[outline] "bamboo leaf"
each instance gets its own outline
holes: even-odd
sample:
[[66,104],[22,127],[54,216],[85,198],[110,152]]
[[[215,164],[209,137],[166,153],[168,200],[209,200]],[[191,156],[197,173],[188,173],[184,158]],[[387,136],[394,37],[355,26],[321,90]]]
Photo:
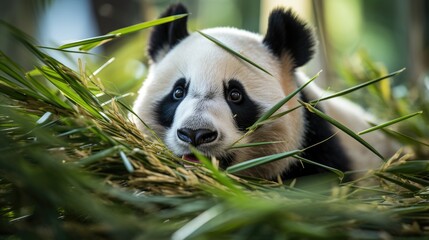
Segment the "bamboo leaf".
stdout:
[[334,173],[339,177],[339,178],[341,182],[344,178],[344,172],[341,171],[335,168],[330,167],[326,165],[321,164],[317,162],[311,161],[313,160],[306,159],[298,155],[294,156],[294,157],[306,163],[318,166],[325,169],[330,171]]
[[107,40],[111,40],[119,36],[119,34],[105,34],[107,35],[98,36],[84,39],[69,43],[62,45],[57,49],[62,50],[75,47],[89,45],[95,43],[99,43]]
[[294,151],[290,151],[271,155],[257,158],[255,159],[245,161],[234,165],[227,168],[226,171],[229,173],[234,173],[248,169],[257,166],[264,164],[282,159],[288,157],[294,156],[302,152],[301,150],[292,150]]
[[95,127],[93,126],[86,126],[88,127],[79,128],[75,128],[71,130],[64,132],[60,133],[59,132],[57,136],[60,137],[62,137],[84,132],[91,128]]
[[172,240],[182,240],[189,239],[193,235],[202,227],[213,219],[217,217],[225,211],[223,205],[218,204],[220,205],[216,205],[202,213],[198,216],[190,221],[185,225],[176,231],[172,236]]
[[122,150],[118,152],[120,153],[119,154],[121,158],[123,161],[125,167],[129,173],[133,173],[134,172],[134,168],[131,163],[130,161],[124,152]]
[[[70,109],[70,106],[67,104],[54,93],[54,91],[47,86],[41,83],[33,77],[33,74],[25,74],[24,70],[20,68],[10,59],[7,56],[3,55],[0,58],[0,70],[4,73],[10,77],[8,78],[0,76],[0,80],[15,90],[43,101],[52,103],[58,106],[60,106],[66,109]],[[1,90],[7,91],[8,87]],[[9,94],[14,94],[10,91],[8,91]]]
[[80,51],[88,51],[94,48],[112,40],[116,38],[148,28],[158,25],[170,22],[188,16],[188,14],[177,14],[179,15],[170,16],[162,18],[141,23],[126,27],[115,30],[108,33],[104,35],[85,39],[65,44],[59,47],[59,49],[66,49],[80,46]]
[[407,161],[398,165],[389,166],[388,168],[384,170],[386,172],[398,174],[418,174],[422,172],[426,172],[429,171],[429,161],[427,160],[415,160],[411,161]]
[[277,111],[285,104],[289,101],[297,94],[302,91],[305,87],[313,81],[320,75],[321,71],[320,71],[310,79],[304,84],[288,95],[277,103],[267,111],[258,119],[257,119],[255,123],[251,126],[247,128],[247,132],[240,138],[235,141],[232,145],[231,148],[232,148],[245,137],[252,133],[259,127],[267,123],[283,116],[301,107],[300,105],[296,107],[283,112],[277,114],[273,116],[273,114]]
[[36,124],[40,124],[38,125],[45,123],[52,115],[52,113],[50,112],[46,112],[42,117],[37,120]]
[[384,174],[378,173],[374,174],[379,177],[392,183],[402,187],[412,192],[416,192],[420,190],[421,189],[413,185],[402,181],[398,179],[393,178]]
[[82,166],[87,166],[101,160],[113,155],[119,151],[120,149],[120,147],[116,146],[109,148],[96,153],[84,158],[77,162],[76,163]]
[[116,58],[112,57],[101,66],[92,73],[92,75],[96,76],[96,75],[109,65],[116,60],[114,59]]
[[374,131],[381,129],[399,122],[401,122],[405,120],[413,117],[417,115],[419,115],[423,113],[423,111],[418,111],[420,112],[417,112],[400,117],[384,123],[370,128],[360,132],[357,134],[361,135]]
[[31,88],[22,74],[23,70],[18,68],[14,62],[1,52],[0,53],[0,70],[5,74],[9,76],[11,78],[6,78],[2,77],[3,79],[20,86],[20,87],[24,87],[25,86],[29,88]]
[[324,101],[329,99],[334,98],[345,95],[352,92],[368,86],[378,82],[384,79],[386,79],[397,75],[401,73],[406,69],[404,68],[403,68],[399,70],[382,77],[372,80],[344,90],[328,96],[315,100],[311,101],[310,104],[315,104],[318,102]]
[[31,75],[27,73],[27,82],[28,82],[33,85],[32,89],[38,94],[39,92],[38,97],[44,100],[44,101],[53,103],[56,105],[60,106],[65,109],[71,109],[71,106],[58,96],[58,91],[56,90],[50,90],[48,87],[41,83],[35,78]]
[[223,185],[228,187],[232,192],[239,194],[241,194],[241,192],[228,176],[227,176],[222,172],[221,172],[208,160],[206,156],[205,156],[195,148],[192,147],[191,150],[192,152],[197,158],[206,168],[210,170],[213,175],[213,177],[219,181]]
[[233,145],[230,149],[243,148],[253,147],[260,146],[268,145],[273,144],[282,143],[285,141],[274,141],[272,142],[258,142],[254,143],[240,144]]
[[[390,103],[388,102],[392,101],[392,95],[391,90],[392,88],[389,79],[384,79],[386,80],[380,81],[379,86],[380,91],[381,95],[382,98],[385,103]],[[387,73],[387,70],[384,66],[381,70],[380,76],[381,75],[383,75]]]
[[86,110],[91,114],[94,116],[102,117],[98,109],[97,109],[92,105],[91,105],[86,101],[82,99],[80,95],[75,92],[68,84],[63,82],[63,78],[44,68],[39,68],[40,72],[53,84],[68,98]]
[[269,118],[285,104],[289,101],[296,95],[300,92],[309,84],[319,77],[319,76],[322,71],[320,71],[309,80],[304,84],[288,95],[276,104],[260,117],[249,129],[253,129],[257,126],[262,122],[267,120]]
[[[86,52],[72,50],[60,49],[59,47],[57,48],[53,47],[41,46],[36,46],[37,48],[50,50],[57,51],[65,53],[73,53],[80,54],[84,55],[97,56],[97,54]],[[79,46],[81,45],[76,45]]]
[[429,143],[423,141],[407,135],[390,129],[385,128],[381,130],[386,133],[388,135],[394,138],[400,142],[413,145],[421,145],[427,147],[429,147]]
[[246,62],[260,70],[271,76],[273,76],[270,72],[265,69],[253,61],[241,54],[227,46],[223,43],[217,39],[209,35],[202,32],[203,31],[198,31],[198,33],[222,48],[232,55],[237,57],[242,60]]
[[273,115],[266,120],[262,121],[261,120],[258,124],[254,124],[254,126],[248,127],[253,130],[254,130],[258,127],[276,120],[277,119],[286,115],[302,107],[302,105],[297,105],[297,106],[287,110]]
[[[34,97],[34,95],[33,93],[23,89],[17,89],[0,82],[0,93],[4,93],[3,94],[8,96],[13,99],[20,101],[24,101],[30,97],[28,96]],[[0,77],[0,81],[2,79],[1,75]]]
[[[408,215],[412,213],[417,213],[415,214],[426,212],[429,210],[429,206],[425,205],[420,206],[416,205],[418,206],[409,206],[393,209],[392,210],[393,213],[400,215]],[[427,237],[428,236],[424,237],[423,238],[423,239]]]
[[[426,178],[414,174],[426,174],[428,171],[428,166],[424,166],[425,168],[424,170],[420,170],[417,172],[411,172],[407,174],[398,174],[398,176],[404,179],[406,179],[412,182],[419,184],[423,186],[429,186],[429,180],[426,180]],[[426,194],[428,194],[427,192]]]
[[375,149],[358,135],[348,128],[331,117],[327,115],[311,105],[311,104],[303,102],[299,100],[300,103],[304,106],[311,112],[317,115],[323,119],[329,122],[359,142],[379,157],[384,160],[384,157]]
[[188,16],[190,14],[176,14],[178,15],[169,16],[145,22],[133,25],[118,29],[111,32],[108,33],[110,34],[119,34],[124,35],[138,31],[155,26],[174,21]]

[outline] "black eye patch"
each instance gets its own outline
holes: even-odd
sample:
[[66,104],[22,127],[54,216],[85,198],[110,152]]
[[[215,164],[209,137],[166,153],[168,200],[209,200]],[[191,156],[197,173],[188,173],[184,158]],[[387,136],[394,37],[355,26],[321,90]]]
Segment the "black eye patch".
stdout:
[[246,131],[247,128],[254,124],[261,114],[261,110],[259,106],[247,93],[243,85],[237,80],[233,79],[224,84],[224,96],[227,103],[233,115],[237,126],[240,131]]
[[157,120],[159,124],[165,127],[171,127],[174,120],[174,116],[177,108],[185,97],[188,90],[189,85],[186,84],[186,78],[179,78],[171,89],[169,93],[156,104],[155,108],[155,112]]

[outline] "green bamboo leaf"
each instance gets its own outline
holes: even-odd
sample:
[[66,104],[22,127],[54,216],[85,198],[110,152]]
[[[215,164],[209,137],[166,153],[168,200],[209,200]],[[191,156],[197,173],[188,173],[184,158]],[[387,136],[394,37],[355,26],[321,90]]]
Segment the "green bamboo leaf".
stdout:
[[64,132],[60,133],[59,132],[57,136],[60,137],[70,136],[71,135],[85,132],[86,131],[89,129],[95,127],[93,126],[86,126],[88,127],[79,128],[75,128],[71,130]]
[[[75,50],[71,50],[61,49],[59,47],[57,48],[53,47],[41,46],[39,45],[35,47],[37,47],[37,48],[50,50],[63,52],[64,53],[73,53],[86,55],[97,56],[101,56],[93,53],[79,51]],[[79,44],[78,46],[80,46]]]
[[109,41],[119,36],[119,34],[105,34],[107,35],[98,36],[84,39],[69,43],[62,45],[57,49],[61,50],[81,46],[83,46],[95,43],[99,44],[101,42],[105,41]]
[[95,70],[95,71],[91,74],[95,76],[104,69],[108,66],[115,61],[115,57],[112,57],[101,66]]
[[[101,106],[105,106],[112,103],[113,102],[118,102],[122,99],[127,97],[135,95],[132,93],[125,93],[127,94],[123,94],[119,96],[114,96],[113,98],[109,99],[104,102],[101,103]],[[104,92],[100,93],[104,96],[104,95],[109,96],[111,95],[108,95]],[[97,96],[99,96],[98,94]]]
[[331,117],[327,115],[311,105],[311,104],[303,102],[299,100],[300,103],[304,106],[311,112],[317,115],[323,119],[329,122],[359,142],[379,157],[384,160],[384,157],[375,149],[358,135],[348,128]]
[[294,111],[302,107],[302,105],[297,105],[297,106],[280,113],[273,115],[268,119],[259,123],[258,125],[262,125],[271,121],[273,121]]
[[318,102],[324,101],[329,99],[334,98],[345,95],[352,92],[357,90],[368,86],[378,82],[384,79],[392,77],[397,75],[401,73],[406,69],[404,68],[403,68],[399,70],[382,77],[372,80],[344,90],[328,96],[318,99],[309,102],[313,105],[316,104]]
[[192,152],[197,158],[206,168],[210,170],[213,175],[214,178],[218,180],[221,184],[227,187],[233,192],[239,194],[241,194],[241,192],[230,178],[214,166],[213,165],[210,160],[194,147],[190,147]]
[[77,162],[76,163],[81,166],[87,166],[95,162],[99,161],[108,157],[112,156],[120,150],[120,148],[119,146],[115,146],[98,152],[82,159]]
[[110,34],[119,34],[123,35],[131,33],[138,31],[155,26],[170,22],[183,18],[189,15],[189,14],[185,13],[187,14],[179,14],[165,17],[145,22],[129,26],[115,30],[111,32],[108,33]]
[[36,92],[26,87],[21,88],[21,87],[14,84],[9,81],[1,76],[0,77],[0,92],[2,92],[7,95],[11,96],[12,99],[21,100],[22,100],[26,99],[30,97],[36,99],[44,101],[45,99]]
[[[0,93],[3,93],[1,94],[6,95],[15,100],[22,101],[24,101],[30,97],[28,96],[34,97],[32,94],[32,93],[27,94],[25,90],[17,89],[9,86],[5,84],[0,82]],[[0,80],[2,79],[0,75]]]
[[271,155],[257,158],[239,163],[229,167],[226,170],[226,172],[231,173],[233,173],[248,169],[257,166],[271,162],[282,159],[288,157],[294,156],[302,152],[302,150],[292,150],[294,151],[290,151]]
[[239,142],[244,138],[255,131],[258,127],[262,126],[262,125],[281,117],[303,106],[301,106],[301,105],[283,112],[277,114],[273,116],[273,114],[277,111],[285,104],[297,94],[303,90],[306,86],[312,82],[319,76],[322,71],[320,71],[310,79],[304,84],[288,95],[277,103],[266,112],[251,126],[247,128],[248,131],[241,137],[234,142],[231,147],[232,149]]
[[310,79],[304,84],[288,95],[276,104],[260,117],[249,129],[255,129],[260,123],[265,121],[269,118],[285,104],[297,94],[302,91],[305,87],[319,77],[319,76],[322,71],[320,71]]
[[125,167],[129,173],[133,173],[134,172],[134,168],[131,163],[130,161],[124,152],[122,151],[123,150],[119,151],[119,154],[123,162]]
[[[46,86],[33,79],[32,77],[25,74],[24,70],[2,52],[0,52],[1,58],[0,65],[0,69],[9,76],[12,77],[7,79],[5,78],[1,78],[10,86],[15,86],[17,90],[24,92],[30,96],[34,97],[35,99],[61,106],[67,108],[66,104],[62,103],[62,101]],[[11,34],[13,36],[26,47],[38,57],[42,59],[44,55],[39,51],[31,44],[34,40],[30,37],[21,31],[10,25],[0,20],[0,26],[3,25],[7,27]]]
[[297,155],[293,157],[298,158],[299,160],[309,164],[315,165],[321,167],[334,173],[339,176],[339,178],[341,182],[344,178],[344,172],[341,171],[335,168],[330,167],[308,159],[306,159],[298,155]]
[[[399,215],[403,215],[405,216],[413,213],[419,215],[415,217],[419,218],[420,217],[422,213],[427,213],[428,209],[429,211],[429,206],[427,205],[423,205],[421,206],[417,205],[415,206],[406,206],[399,208],[395,208],[390,210],[391,212]],[[427,237],[422,237],[425,238]],[[411,216],[413,216],[412,214]]]
[[417,112],[400,117],[376,126],[374,126],[358,133],[360,135],[361,135],[377,130],[381,129],[399,122],[401,122],[407,119],[411,118],[415,116],[423,113],[423,111],[418,111],[420,112]]
[[[10,59],[7,56],[3,55],[0,58],[0,70],[8,76],[10,77],[8,78],[0,76],[0,80],[10,87],[36,99],[51,103],[57,106],[60,106],[66,109],[70,109],[70,107],[46,85],[33,78],[33,75],[29,74],[25,74],[24,70],[19,67]],[[8,94],[13,94],[10,90]],[[21,96],[14,95],[19,98]],[[7,90],[7,88],[2,90]]]
[[32,89],[33,91],[33,86],[27,82],[27,81],[24,76],[24,70],[20,68],[17,64],[8,57],[1,51],[0,52],[0,70],[9,77],[8,78],[1,76],[3,81],[7,82],[11,85],[15,85],[24,88]]
[[[398,174],[398,176],[404,179],[406,179],[415,183],[419,184],[423,186],[429,186],[429,180],[426,180],[425,177],[421,177],[421,176],[415,174],[419,174],[422,173],[423,175],[427,174],[427,173],[429,169],[427,167],[429,166],[423,166],[426,168],[425,171],[411,172],[408,174]],[[405,170],[406,171],[411,169],[412,168]]]
[[412,192],[416,192],[422,189],[419,188],[414,185],[410,184],[399,180],[388,176],[384,174],[379,173],[375,173],[375,175],[383,179],[395,184],[404,188],[407,189]]
[[252,147],[268,145],[273,144],[282,143],[285,141],[274,141],[270,142],[258,142],[254,143],[240,144],[234,145],[229,149],[243,148]]
[[[57,83],[63,83],[69,86],[71,90],[65,90],[68,86],[63,86],[61,90],[67,92],[71,98],[71,100],[75,100],[84,108],[96,116],[103,117],[98,111],[101,107],[97,100],[90,91],[80,83],[80,80],[78,75],[55,59],[41,51],[29,42],[23,42],[23,44],[37,57],[44,63],[47,65],[42,67],[37,67],[44,77],[45,77],[55,85],[52,81],[53,80]],[[73,98],[77,94],[80,98]],[[99,109],[95,109],[96,106]],[[19,40],[23,41],[22,39]]]
[[415,138],[399,132],[389,129],[382,129],[382,131],[401,142],[413,145],[422,145],[428,147],[429,147],[429,143],[425,142],[422,141]]
[[172,240],[183,240],[188,239],[194,235],[199,231],[198,230],[211,221],[226,211],[225,207],[221,204],[218,204],[205,211],[198,216],[187,223],[182,227],[175,232],[172,236]]
[[188,14],[177,14],[179,15],[170,16],[162,18],[141,23],[126,27],[115,30],[108,33],[104,35],[85,39],[66,44],[59,47],[59,49],[64,49],[81,46],[79,50],[84,51],[88,51],[94,48],[112,40],[119,37],[135,32],[148,28],[158,25],[174,21],[181,18],[188,16]]
[[50,112],[45,112],[45,114],[36,121],[37,122],[35,123],[40,125],[46,122],[53,114]]
[[40,98],[47,102],[50,102],[65,109],[71,109],[71,106],[58,96],[56,90],[52,90],[47,86],[36,79],[31,75],[27,73],[27,82],[32,85],[32,89],[38,94],[39,98]]
[[89,105],[98,109],[101,109],[101,106],[98,100],[94,95],[88,88],[88,87],[82,84],[81,81],[80,76],[76,74],[70,69],[58,62],[54,59],[48,61],[50,66],[51,67],[41,67],[45,72],[45,76],[47,75],[51,76],[51,78],[64,83],[70,86],[80,97],[83,100]]
[[398,165],[389,166],[388,168],[384,170],[386,172],[398,174],[418,174],[422,172],[429,171],[429,161],[427,160],[414,160],[412,161],[407,161]]
[[103,117],[100,113],[100,111],[86,101],[82,99],[80,95],[75,92],[66,82],[65,84],[63,80],[61,77],[57,76],[50,71],[46,71],[46,69],[40,68],[39,67],[40,72],[53,84],[69,99],[80,106],[86,110],[91,114],[96,117],[103,118]]
[[253,66],[271,76],[273,76],[273,75],[262,67],[243,55],[230,48],[220,41],[213,37],[202,32],[203,31],[198,31],[198,33],[199,33],[206,38],[211,41],[225,50],[229,53],[248,63]]

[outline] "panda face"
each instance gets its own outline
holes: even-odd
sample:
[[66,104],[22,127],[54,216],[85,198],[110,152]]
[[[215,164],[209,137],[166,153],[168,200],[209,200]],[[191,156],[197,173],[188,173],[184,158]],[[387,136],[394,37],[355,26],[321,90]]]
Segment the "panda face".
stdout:
[[[262,114],[285,96],[280,83],[273,77],[253,67],[233,56],[198,33],[193,33],[168,52],[162,60],[152,65],[148,76],[140,93],[138,103],[142,103],[136,110],[145,112],[141,117],[160,135],[171,150],[180,157],[190,154],[190,144],[208,156],[212,156],[222,159],[229,159],[235,154],[230,148]],[[225,28],[215,28],[204,32],[218,39],[237,51],[245,53],[248,57],[257,61],[273,75],[279,75],[279,63],[261,42],[260,36],[235,29]],[[183,57],[184,52],[189,55]]]
[[[172,23],[158,26],[153,30],[149,43],[149,54],[151,61],[148,77],[144,82],[134,106],[134,112],[163,139],[169,149],[175,154],[188,160],[195,160],[191,155],[190,145],[194,147],[208,157],[216,157],[223,167],[258,157],[300,148],[304,121],[301,111],[296,111],[276,121],[262,126],[252,134],[242,139],[240,143],[275,141],[280,143],[263,147],[247,148],[231,148],[236,141],[242,138],[248,128],[265,112],[295,89],[296,85],[292,80],[295,68],[308,57],[300,51],[299,56],[292,50],[294,41],[281,41],[286,36],[274,36],[270,31],[278,30],[275,25],[279,22],[271,19],[271,24],[265,37],[242,30],[231,28],[215,28],[203,30],[203,32],[217,39],[233,50],[242,54],[267,70],[270,75],[237,58],[198,33],[187,34],[186,20],[179,20]],[[254,168],[241,173],[258,177],[271,178],[284,171],[292,163],[291,159],[287,161],[279,161]],[[168,8],[163,16],[178,14],[186,12],[183,6],[179,4]],[[279,111],[284,111],[296,106],[296,98],[282,107]],[[134,121],[143,132],[147,129],[140,120]],[[280,9],[282,18],[294,18]],[[294,30],[295,36],[299,36],[300,31]]]

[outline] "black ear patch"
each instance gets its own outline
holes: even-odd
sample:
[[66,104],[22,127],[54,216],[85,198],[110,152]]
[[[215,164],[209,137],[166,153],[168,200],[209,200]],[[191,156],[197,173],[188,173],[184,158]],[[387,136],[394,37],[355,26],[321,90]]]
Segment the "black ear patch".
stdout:
[[277,8],[271,13],[269,19],[267,32],[262,42],[271,50],[273,54],[280,58],[284,54],[290,54],[294,61],[296,67],[302,66],[310,60],[314,53],[314,42],[312,32],[312,30],[290,10],[286,10],[281,8]]
[[[187,17],[185,17],[175,21],[160,25],[154,27],[152,31],[150,36],[149,41],[148,53],[152,60],[156,62],[161,57],[160,54],[163,51],[167,51],[174,47],[178,43],[189,35],[187,28]],[[160,16],[160,18],[179,14],[184,14],[188,13],[188,12],[185,6],[179,3],[177,4],[173,4],[164,12]]]

